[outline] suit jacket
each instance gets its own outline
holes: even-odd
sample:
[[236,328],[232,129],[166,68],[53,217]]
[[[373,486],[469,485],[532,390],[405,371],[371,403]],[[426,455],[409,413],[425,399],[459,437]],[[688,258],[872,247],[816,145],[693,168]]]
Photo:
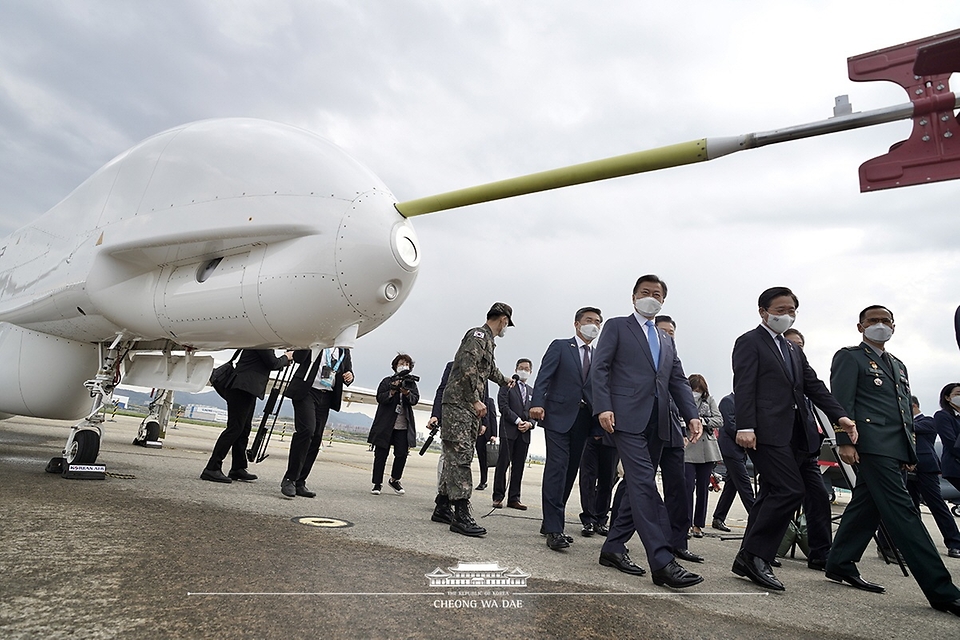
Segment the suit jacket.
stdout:
[[960,419],[954,411],[945,411],[941,409],[935,413],[934,420],[935,428],[942,442],[941,471],[943,476],[949,478],[960,478],[960,436]]
[[593,411],[595,416],[605,411],[613,411],[616,423],[615,429],[625,433],[642,433],[650,421],[655,403],[658,408],[658,436],[670,446],[683,446],[682,437],[670,426],[668,398],[672,397],[682,417],[688,422],[699,417],[689,384],[685,375],[672,338],[658,329],[660,344],[659,366],[655,369],[646,333],[635,317],[631,315],[608,320],[598,341],[591,369],[593,387]]
[[482,434],[478,435],[477,442],[481,444],[487,443],[491,438],[497,436],[497,415],[496,404],[489,396],[484,400],[487,407],[487,412],[481,422],[486,428]]
[[935,451],[935,443],[937,435],[934,419],[921,413],[913,417],[914,431],[916,439],[916,448],[918,461],[916,471],[922,473],[929,473],[940,474],[941,468],[940,460]]
[[734,392],[721,399],[718,406],[723,422],[718,438],[718,442],[722,456],[740,459],[746,454],[746,450],[742,447],[736,444],[736,425]]
[[[892,367],[865,342],[857,346],[840,349],[834,356],[831,368],[831,388],[836,398],[856,423],[859,436],[856,446],[859,452],[891,457],[909,464],[917,464],[917,456],[914,439],[910,389],[905,366],[888,352]],[[837,432],[837,444],[851,444],[847,433]]]
[[440,382],[436,390],[434,401],[432,407],[431,417],[436,417],[438,421],[442,423],[442,398],[449,376],[453,362],[449,361],[446,365],[442,374]]
[[[592,362],[585,381],[582,372],[582,352],[578,349],[576,338],[556,339],[548,346],[539,368],[531,406],[544,408],[544,419],[540,422],[544,429],[562,433],[569,432],[577,418],[582,402],[589,408],[592,404],[592,390],[591,383],[594,367]],[[595,349],[591,349],[593,358],[595,359]]]
[[512,440],[520,439],[529,445],[531,429],[520,433],[515,420],[529,421],[529,411],[532,405],[533,389],[527,385],[527,399],[524,403],[520,388],[520,381],[512,387],[501,387],[498,393],[498,405],[500,413],[500,430],[501,438]]
[[758,444],[773,446],[790,445],[798,416],[806,442],[798,443],[806,452],[813,453],[820,449],[820,438],[804,398],[805,395],[834,422],[848,414],[830,393],[809,364],[802,350],[786,339],[785,343],[790,351],[793,369],[792,380],[780,348],[764,326],[761,325],[739,337],[735,344],[732,357],[734,380],[736,426],[738,430],[753,429]]
[[[309,392],[318,374],[320,368],[323,364],[323,350],[317,360],[312,362],[312,350],[297,350],[294,354],[294,360],[299,365],[283,395],[294,400],[300,400]],[[343,377],[345,373],[352,372],[352,362],[350,349],[340,349],[342,361],[336,372],[335,381],[332,391],[331,404],[331,410],[339,411],[341,406],[343,387],[345,383]]]
[[[413,408],[419,401],[419,390],[414,382],[412,391],[404,399],[398,388],[392,385],[393,376],[388,376],[382,380],[378,387],[376,397],[378,404],[367,442],[382,447],[390,447],[394,427],[398,418],[397,407],[401,406],[407,421],[407,438],[409,447],[416,447],[416,431]],[[391,396],[393,390],[397,391]]]
[[275,357],[273,349],[244,349],[236,365],[236,376],[231,388],[243,391],[262,399],[269,379],[270,371],[281,369],[289,363],[289,359],[285,356]]

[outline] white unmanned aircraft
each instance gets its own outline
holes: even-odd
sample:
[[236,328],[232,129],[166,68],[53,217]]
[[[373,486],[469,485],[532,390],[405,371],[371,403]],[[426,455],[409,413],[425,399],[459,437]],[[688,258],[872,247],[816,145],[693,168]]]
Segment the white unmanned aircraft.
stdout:
[[[327,140],[295,127],[252,119],[209,120],[180,126],[148,139],[109,162],[42,217],[7,237],[0,245],[0,403],[1,413],[56,419],[79,419],[66,440],[63,469],[95,463],[99,450],[103,406],[119,382],[168,390],[198,391],[208,383],[214,360],[196,352],[234,348],[291,348],[352,347],[357,337],[374,330],[400,308],[415,282],[422,252],[408,217],[496,199],[712,159],[743,149],[906,118],[914,119],[914,134],[900,146],[913,151],[909,162],[894,157],[899,148],[860,167],[863,190],[958,177],[953,141],[960,141],[960,127],[953,112],[958,100],[946,85],[951,71],[960,70],[960,30],[849,59],[852,80],[892,79],[910,91],[911,103],[864,113],[841,113],[828,120],[775,131],[701,140],[568,167],[402,203],[369,170]],[[146,429],[159,432],[158,419],[146,420]]]

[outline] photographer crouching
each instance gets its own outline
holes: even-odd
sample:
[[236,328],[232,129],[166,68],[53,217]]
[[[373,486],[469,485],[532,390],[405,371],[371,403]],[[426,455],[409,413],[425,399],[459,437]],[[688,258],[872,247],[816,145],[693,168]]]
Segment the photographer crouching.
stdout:
[[377,396],[378,406],[367,442],[375,446],[375,452],[372,478],[373,486],[371,492],[374,496],[382,492],[383,477],[390,446],[394,446],[394,459],[388,484],[399,496],[405,493],[400,481],[408,454],[409,448],[416,446],[416,430],[414,420],[413,406],[419,402],[418,377],[411,374],[414,363],[411,357],[405,354],[398,354],[391,363],[394,374],[383,379],[378,387]]

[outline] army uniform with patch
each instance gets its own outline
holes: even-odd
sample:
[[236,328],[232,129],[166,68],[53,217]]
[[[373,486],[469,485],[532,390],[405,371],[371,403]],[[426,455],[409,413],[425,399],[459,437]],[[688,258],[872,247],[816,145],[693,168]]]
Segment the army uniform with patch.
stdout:
[[[876,351],[865,341],[858,346],[843,348],[835,354],[831,369],[831,392],[856,423],[858,434],[856,447],[860,462],[857,467],[857,480],[852,499],[844,512],[827,561],[826,573],[843,577],[860,575],[856,566],[881,520],[928,600],[933,604],[951,602],[960,598],[960,592],[954,584],[906,489],[901,466],[917,464],[910,391],[906,367],[894,356]],[[838,445],[852,444],[847,433],[837,431]]]
[[493,333],[487,324],[467,331],[453,361],[445,390],[442,397],[442,413],[441,436],[443,448],[443,470],[440,482],[439,493],[454,501],[471,498],[473,485],[471,466],[481,422],[475,411],[474,402],[485,402],[487,379],[503,387],[509,382],[496,367],[494,356],[495,342]]

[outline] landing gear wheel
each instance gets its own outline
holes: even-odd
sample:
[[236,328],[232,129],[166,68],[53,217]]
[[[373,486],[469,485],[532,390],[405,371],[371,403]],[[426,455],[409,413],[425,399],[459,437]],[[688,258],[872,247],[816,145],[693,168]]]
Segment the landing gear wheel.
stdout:
[[954,505],[951,510],[951,513],[956,517],[960,518],[960,505]]
[[99,452],[100,440],[99,434],[95,431],[87,429],[76,431],[72,445],[66,456],[66,460],[68,464],[93,464],[96,460]]
[[155,441],[159,440],[160,434],[160,426],[159,422],[155,421],[151,421],[147,423],[146,427],[147,441]]

